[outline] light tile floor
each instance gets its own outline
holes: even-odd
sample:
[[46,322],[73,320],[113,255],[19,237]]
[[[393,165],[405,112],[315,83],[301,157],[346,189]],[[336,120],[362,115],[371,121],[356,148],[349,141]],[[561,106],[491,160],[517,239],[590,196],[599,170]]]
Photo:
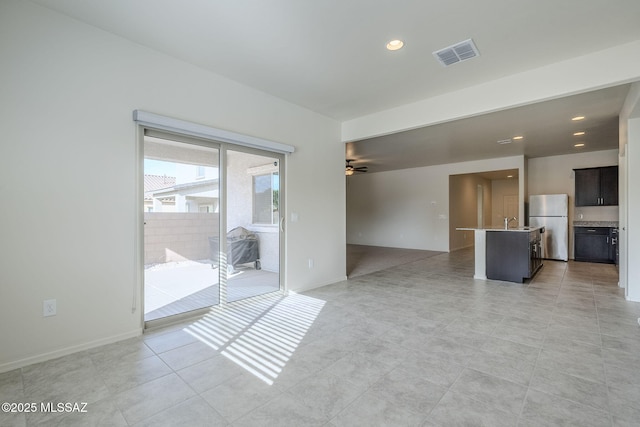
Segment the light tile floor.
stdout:
[[347,277],[352,278],[412,262],[428,258],[443,253],[436,251],[382,247],[363,245],[347,244]]
[[210,314],[201,319],[148,334],[141,337],[0,374],[0,401],[29,402],[88,402],[87,413],[60,413],[0,414],[0,426],[72,425],[139,426],[377,426],[479,426],[638,426],[640,418],[640,304],[625,301],[617,284],[617,271],[612,265],[548,262],[530,284],[472,280],[473,253],[467,250],[416,261],[286,298],[267,299]]

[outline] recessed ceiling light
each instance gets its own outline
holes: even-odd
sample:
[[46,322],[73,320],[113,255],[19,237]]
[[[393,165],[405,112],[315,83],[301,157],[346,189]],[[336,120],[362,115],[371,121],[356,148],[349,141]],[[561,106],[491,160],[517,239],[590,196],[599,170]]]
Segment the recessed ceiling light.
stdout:
[[576,116],[571,119],[573,121],[578,121],[583,120],[586,118],[583,116]]
[[585,131],[581,131],[573,133],[574,136],[580,136],[585,134]]
[[523,136],[519,135],[520,136],[515,136],[511,139],[516,140],[522,140],[523,138]]
[[386,48],[391,51],[399,50],[400,49],[404,46],[404,42],[401,40],[397,39],[389,41],[386,45]]
[[583,147],[586,145],[583,143],[578,143],[573,145],[575,146],[573,147]]

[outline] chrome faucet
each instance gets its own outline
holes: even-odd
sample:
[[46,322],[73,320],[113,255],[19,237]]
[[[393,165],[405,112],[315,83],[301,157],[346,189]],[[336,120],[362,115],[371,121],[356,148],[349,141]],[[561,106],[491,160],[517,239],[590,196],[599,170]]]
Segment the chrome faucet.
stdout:
[[509,218],[505,217],[504,220],[504,224],[505,230],[509,228],[509,223],[512,221],[517,221],[517,218],[515,217]]

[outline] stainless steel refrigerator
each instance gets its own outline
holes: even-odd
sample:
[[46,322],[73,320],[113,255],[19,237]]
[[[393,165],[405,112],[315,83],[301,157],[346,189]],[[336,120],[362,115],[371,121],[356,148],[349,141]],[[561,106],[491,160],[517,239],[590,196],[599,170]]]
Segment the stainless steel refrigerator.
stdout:
[[545,231],[542,235],[542,252],[543,258],[557,260],[568,261],[568,194],[554,194],[552,195],[531,195],[529,199],[529,225],[532,227],[545,226]]

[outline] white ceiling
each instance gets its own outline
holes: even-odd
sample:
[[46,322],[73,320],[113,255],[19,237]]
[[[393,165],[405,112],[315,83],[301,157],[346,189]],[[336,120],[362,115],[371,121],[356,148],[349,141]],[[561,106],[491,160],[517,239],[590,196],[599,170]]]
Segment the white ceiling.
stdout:
[[[387,109],[640,39],[640,0],[547,0],[525,1],[503,0],[321,0],[180,0],[31,0],[34,2],[130,40],[340,121]],[[473,39],[480,53],[479,57],[445,68],[434,59],[432,52],[469,38]],[[450,152],[451,159],[462,158],[465,150],[473,149],[469,139],[454,148],[443,141],[430,141],[436,134],[450,140],[452,128],[439,126],[429,137],[430,157],[443,158]],[[534,130],[528,126],[499,127],[495,122],[469,119],[468,125],[494,129],[496,138],[508,137],[510,132],[528,132],[532,142]],[[396,52],[387,51],[384,44],[393,38],[403,38],[406,47]],[[534,156],[542,151],[527,141],[523,150]],[[601,113],[603,125],[613,123],[608,111]],[[410,133],[401,137],[416,144],[416,134]],[[551,140],[540,134],[539,144],[549,144]],[[519,151],[513,146],[506,150]]]
[[[360,141],[347,143],[346,158],[354,159],[353,166],[368,166],[368,173],[416,167],[520,155],[530,158],[618,148],[619,113],[629,89],[629,84],[614,87],[469,118]],[[497,143],[515,136],[524,136],[522,140],[503,145]],[[579,115],[585,117],[584,121],[573,122],[571,118]],[[586,131],[584,136],[574,136],[573,132]],[[585,143],[584,147],[575,147],[575,143]]]

